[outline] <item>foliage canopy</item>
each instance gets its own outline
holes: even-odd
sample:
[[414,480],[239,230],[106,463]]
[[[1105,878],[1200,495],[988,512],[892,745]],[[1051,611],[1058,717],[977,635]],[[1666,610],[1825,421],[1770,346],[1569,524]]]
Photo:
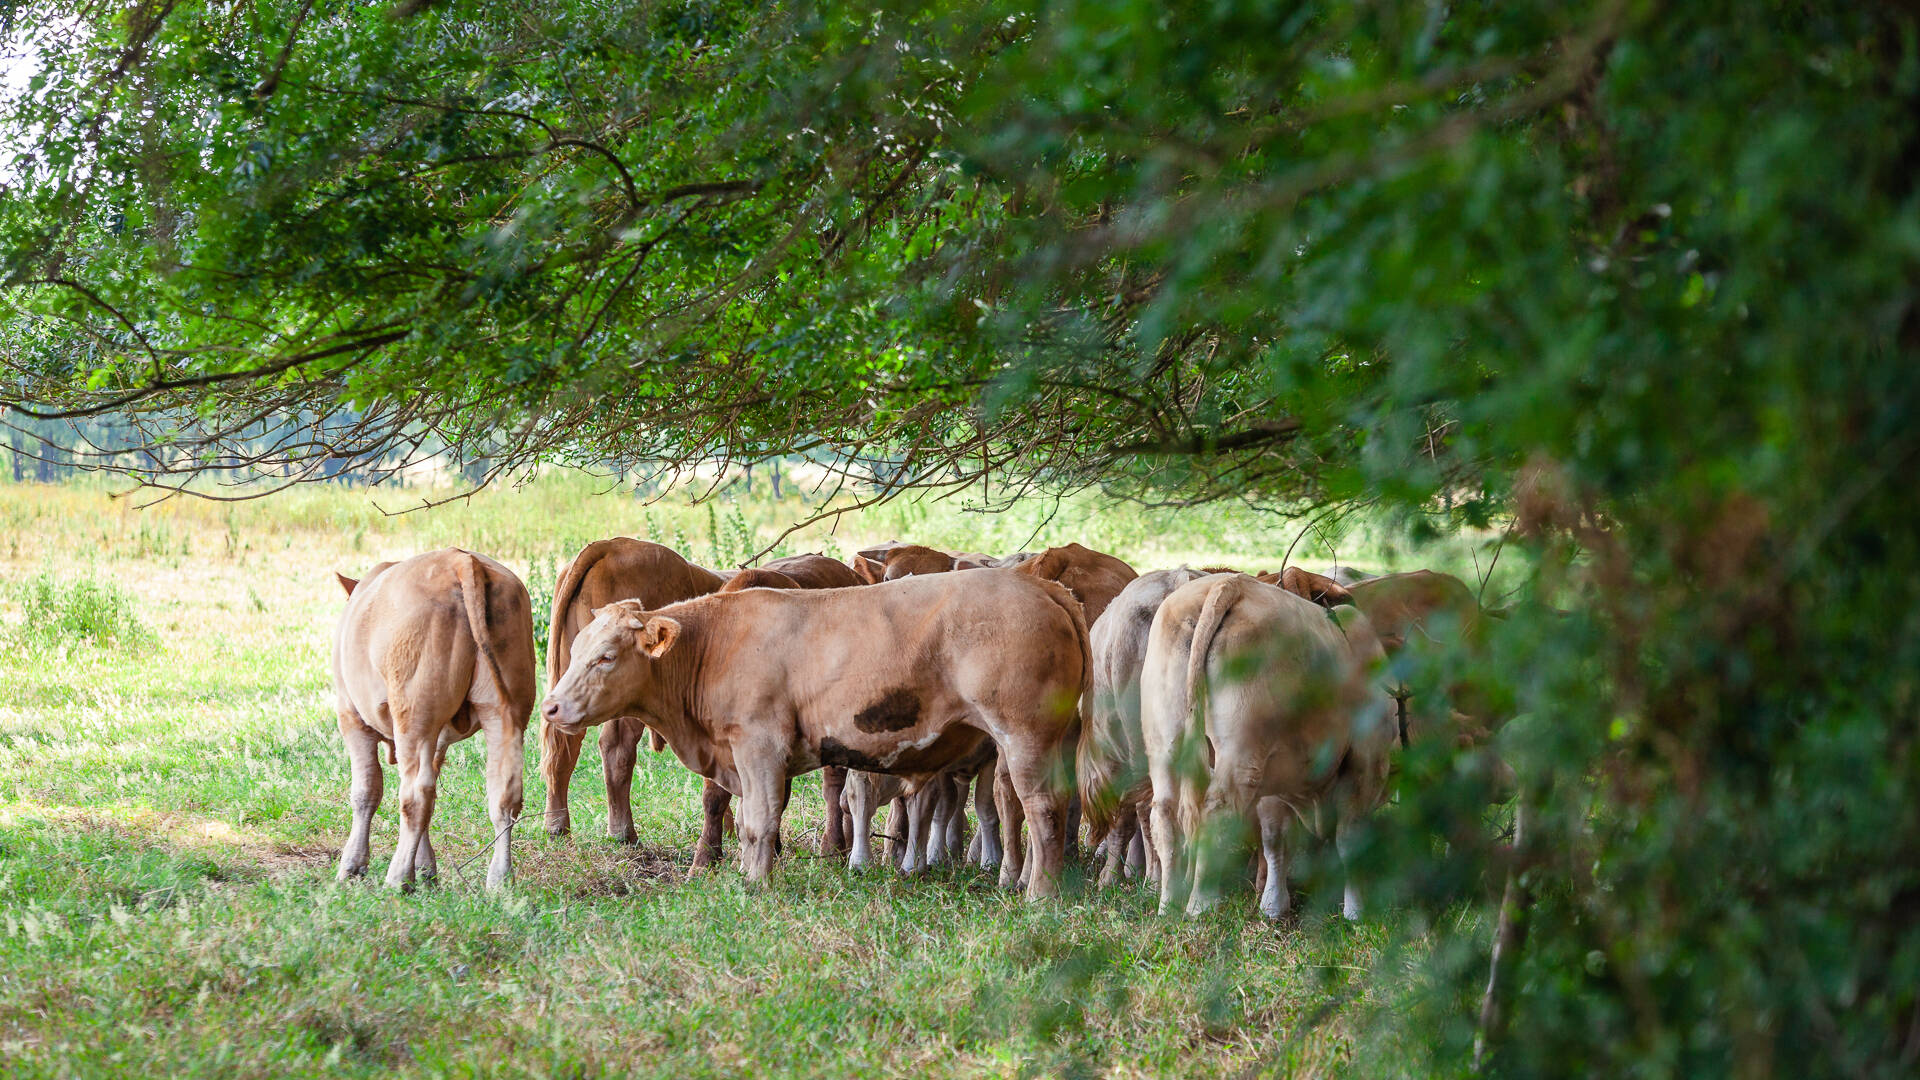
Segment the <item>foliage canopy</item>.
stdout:
[[[1497,642],[1496,681],[1521,716],[1502,737],[1537,813],[1519,861],[1484,841],[1415,854],[1381,837],[1375,870],[1410,905],[1481,904],[1481,876],[1513,866],[1535,900],[1496,1068],[1515,1073],[1900,1075],[1920,1060],[1920,746],[1915,737],[1920,571],[1909,477],[1920,443],[1920,15],[1903,3],[1145,4],[762,5],[644,1],[367,6],[304,2],[25,6],[12,30],[38,42],[44,68],[4,121],[16,158],[0,212],[6,391],[16,415],[126,414],[151,455],[108,459],[165,486],[295,413],[258,460],[296,472],[441,439],[506,467],[543,458],[635,466],[803,452],[885,462],[896,485],[1102,485],[1153,499],[1451,506],[1470,523],[1508,512],[1537,569]],[[1430,1040],[1436,1068],[1466,1060],[1473,1031],[1460,1018],[1485,968],[1442,949],[1427,965],[1428,1005],[1400,1018]],[[1403,785],[1404,815],[1460,838],[1466,800],[1441,782]]]

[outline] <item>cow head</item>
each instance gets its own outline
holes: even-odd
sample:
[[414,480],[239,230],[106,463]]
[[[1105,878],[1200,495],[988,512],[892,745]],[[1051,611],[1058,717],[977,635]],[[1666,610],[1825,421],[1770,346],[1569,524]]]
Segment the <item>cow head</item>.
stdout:
[[886,551],[884,579],[889,581],[908,576],[947,572],[954,569],[954,557],[946,552],[918,545],[903,545]]
[[649,615],[639,600],[622,600],[593,611],[593,620],[573,639],[569,666],[550,691],[542,710],[543,721],[568,733],[624,715],[633,715],[654,683],[656,663],[676,645],[682,628],[678,620],[662,615]]

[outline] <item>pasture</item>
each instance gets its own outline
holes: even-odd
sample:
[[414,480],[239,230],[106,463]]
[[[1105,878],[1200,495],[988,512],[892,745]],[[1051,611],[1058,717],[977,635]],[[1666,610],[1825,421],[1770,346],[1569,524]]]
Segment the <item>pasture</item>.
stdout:
[[[555,841],[539,829],[538,722],[528,729],[525,819],[516,836],[517,883],[503,896],[480,891],[488,839],[477,739],[452,749],[434,824],[444,882],[406,897],[376,885],[396,835],[395,785],[375,820],[375,879],[336,886],[333,867],[348,821],[345,768],[327,676],[328,637],[344,599],[331,575],[449,544],[489,553],[524,575],[542,621],[557,568],[586,540],[624,533],[671,544],[693,560],[731,566],[807,512],[801,494],[775,500],[765,487],[696,507],[675,496],[649,505],[582,477],[558,476],[423,512],[387,517],[413,493],[322,487],[232,506],[184,499],[137,511],[99,485],[0,485],[0,1058],[8,1076],[597,1075],[1304,1075],[1419,1072],[1415,1048],[1381,1041],[1372,1019],[1415,992],[1404,950],[1426,950],[1425,930],[1384,911],[1355,926],[1337,918],[1337,890],[1308,881],[1302,915],[1277,927],[1260,924],[1244,891],[1204,920],[1162,920],[1137,886],[1094,892],[1070,874],[1064,901],[1029,905],[974,868],[945,867],[911,881],[814,857],[822,820],[817,774],[798,781],[784,831],[790,842],[767,891],[750,895],[733,862],[688,881],[701,783],[668,755],[642,754],[634,789],[637,847],[607,840],[598,755],[590,738],[574,786],[576,835]],[[1299,525],[1240,509],[1152,512],[1080,499],[985,517],[943,502],[889,504],[789,538],[779,549],[844,555],[859,543],[897,536],[994,552],[1074,538],[1147,568],[1190,562],[1277,568]],[[1387,552],[1363,529],[1346,529],[1339,555],[1361,565],[1391,560],[1472,574],[1490,547]],[[1314,535],[1294,559],[1321,566],[1331,537]],[[1448,936],[1485,937],[1469,923]]]

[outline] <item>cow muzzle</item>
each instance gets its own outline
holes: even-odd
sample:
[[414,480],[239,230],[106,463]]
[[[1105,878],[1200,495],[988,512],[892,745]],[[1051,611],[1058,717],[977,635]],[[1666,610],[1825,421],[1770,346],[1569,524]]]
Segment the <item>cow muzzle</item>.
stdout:
[[564,734],[571,735],[578,734],[584,727],[584,711],[577,703],[549,697],[542,706],[541,715],[544,723]]

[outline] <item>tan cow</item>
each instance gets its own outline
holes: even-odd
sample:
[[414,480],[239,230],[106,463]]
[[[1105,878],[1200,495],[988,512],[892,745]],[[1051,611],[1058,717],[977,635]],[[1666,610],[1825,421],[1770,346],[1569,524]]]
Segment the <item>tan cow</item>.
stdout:
[[[1368,616],[1390,658],[1406,651],[1455,654],[1455,661],[1484,661],[1484,641],[1487,618],[1470,588],[1458,578],[1426,569],[1365,579],[1350,588],[1354,603]],[[1483,742],[1507,718],[1507,710],[1490,696],[1469,672],[1446,687],[1452,714],[1446,721],[1456,742],[1463,748]],[[1421,711],[1409,711],[1409,691],[1397,685],[1394,691],[1399,734],[1403,742],[1421,737],[1423,722]],[[1511,777],[1505,765],[1494,759],[1483,763],[1493,773],[1498,787]]]
[[387,742],[400,775],[401,828],[385,884],[410,890],[416,873],[430,882],[437,876],[437,862],[429,836],[440,771],[450,744],[484,731],[487,745],[486,784],[489,816],[496,831],[486,879],[489,888],[499,888],[511,878],[511,829],[522,809],[523,735],[537,693],[530,598],[513,572],[488,557],[446,548],[399,562],[378,564],[360,581],[335,574],[349,598],[335,633],[331,666],[339,723],[350,763],[352,823],[337,872],[341,881],[364,873],[368,864],[370,823],[382,796],[383,772],[377,757],[378,744]]
[[[1260,907],[1264,915],[1276,918],[1288,908],[1284,832],[1290,816],[1312,814],[1327,805],[1336,815],[1334,842],[1344,857],[1350,853],[1354,830],[1384,795],[1393,738],[1388,697],[1377,684],[1385,656],[1364,614],[1346,605],[1329,612],[1290,592],[1243,575],[1215,575],[1180,586],[1163,601],[1152,625],[1141,680],[1142,732],[1153,790],[1152,835],[1163,868],[1161,910],[1168,914],[1178,906],[1183,866],[1193,867],[1188,913],[1202,913],[1215,903],[1224,868],[1236,864],[1236,854],[1218,839],[1255,817],[1267,872]],[[1359,917],[1360,894],[1349,881],[1344,906],[1348,918]]]
[[[847,564],[821,554],[811,553],[775,559],[761,567],[737,571],[720,592],[738,592],[745,588],[818,589],[859,586],[864,583]],[[846,851],[850,820],[842,813],[843,793],[848,773],[844,767],[830,766],[823,768],[823,800],[828,811],[821,846],[823,855]],[[709,780],[703,792],[703,828],[692,865],[697,869],[710,865],[718,855],[723,820],[729,815],[731,795]]]
[[1086,548],[1076,542],[1060,547],[1052,547],[1018,564],[1017,571],[1040,579],[1058,581],[1082,603],[1089,627],[1097,622],[1109,603],[1138,575],[1131,566],[1116,557]]
[[914,577],[869,588],[794,592],[759,589],[706,597],[658,609],[628,600],[603,607],[575,642],[571,666],[549,694],[542,716],[568,732],[621,715],[644,714],[690,768],[741,794],[739,821],[743,868],[750,883],[768,876],[786,779],[828,764],[892,773],[934,773],[972,752],[988,737],[997,743],[1035,832],[1038,855],[1028,895],[1054,896],[1063,862],[1064,796],[1051,782],[1087,671],[1087,631],[1077,603],[1059,586],[1002,570],[980,570],[961,576]]
[[[1077,776],[1084,813],[1094,834],[1107,833],[1107,859],[1098,881],[1103,886],[1112,884],[1126,868],[1152,792],[1141,731],[1139,681],[1154,615],[1166,597],[1183,585],[1208,575],[1208,571],[1180,568],[1150,572],[1129,582],[1090,629],[1093,671],[1077,753]],[[1139,869],[1145,871],[1152,856],[1141,844]]]
[[[558,681],[570,662],[572,641],[592,619],[592,611],[618,600],[636,599],[653,608],[717,591],[726,580],[719,574],[693,564],[663,545],[624,536],[588,543],[562,573],[554,591],[548,651],[549,687]],[[647,728],[640,717],[615,717],[601,729],[600,741],[607,794],[609,835],[627,844],[637,840],[631,812],[631,787],[638,745]],[[582,734],[561,732],[543,724],[542,772],[547,784],[546,823],[548,833],[557,836],[570,832],[569,785],[582,748]]]

